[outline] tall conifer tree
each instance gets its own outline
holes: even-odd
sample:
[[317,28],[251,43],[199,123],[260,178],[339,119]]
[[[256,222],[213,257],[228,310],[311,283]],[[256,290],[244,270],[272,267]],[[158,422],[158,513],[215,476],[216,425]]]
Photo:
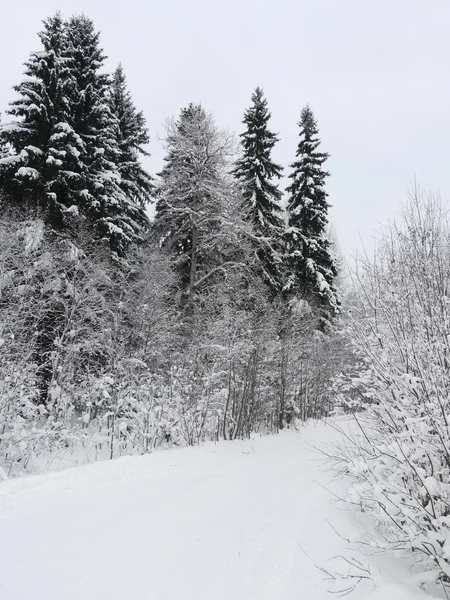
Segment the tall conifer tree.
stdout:
[[[144,199],[124,183],[121,176],[126,157],[119,145],[120,122],[111,109],[111,78],[101,71],[105,58],[93,22],[84,15],[74,16],[66,23],[58,12],[54,17],[46,20],[39,36],[44,50],[32,53],[26,65],[26,79],[15,88],[20,97],[10,105],[9,112],[16,120],[0,126],[0,144],[8,154],[0,157],[0,188],[7,201],[41,209],[51,225],[63,229],[66,224],[67,213],[84,215],[92,222],[101,237],[106,238],[112,249],[120,255],[124,254],[129,244],[140,240],[149,223],[142,205]],[[136,112],[135,124],[142,126],[136,144],[145,139],[143,116]],[[142,170],[135,177],[144,185],[145,174]],[[127,144],[131,154],[132,141]]]
[[119,152],[117,163],[121,177],[120,187],[126,195],[143,207],[154,193],[153,179],[143,168],[140,161],[140,156],[150,156],[144,147],[149,141],[149,137],[145,119],[142,111],[137,111],[128,88],[123,68],[120,63],[113,75],[110,96],[111,111],[116,120],[116,135]]
[[302,111],[299,124],[300,130],[300,139],[296,153],[296,160],[291,166],[292,172],[289,176],[292,182],[287,191],[289,195],[287,204],[288,226],[285,236],[286,240],[287,262],[289,273],[285,291],[292,294],[299,294],[316,299],[322,311],[323,323],[338,312],[339,302],[334,280],[337,274],[336,262],[331,253],[331,245],[327,235],[329,205],[325,188],[325,181],[329,174],[323,167],[329,155],[319,151],[320,141],[317,123],[310,107],[306,106]]
[[274,293],[280,291],[282,279],[282,269],[280,253],[280,242],[283,227],[282,214],[280,203],[282,194],[275,181],[281,177],[282,167],[273,162],[271,154],[274,146],[278,140],[277,135],[269,130],[268,123],[271,116],[262,90],[258,86],[252,96],[252,105],[245,112],[243,122],[247,129],[241,134],[242,156],[237,162],[234,172],[242,187],[244,214],[252,223],[261,240],[256,249],[256,253],[263,278]]
[[68,58],[71,75],[71,95],[70,99],[73,127],[83,141],[84,147],[82,158],[84,164],[83,175],[84,181],[79,195],[83,210],[95,224],[100,234],[108,240],[112,249],[120,255],[124,254],[129,244],[140,240],[148,221],[143,208],[139,205],[121,189],[120,158],[120,151],[116,135],[117,119],[112,113],[110,103],[111,78],[100,70],[106,58],[99,44],[99,35],[90,19],[83,15],[72,17],[67,23],[68,37]]
[[54,17],[45,20],[43,30],[38,34],[44,50],[33,52],[26,64],[26,79],[13,89],[21,96],[11,104],[8,113],[17,119],[0,127],[1,142],[7,153],[0,161],[0,185],[6,198],[20,204],[27,204],[45,211],[52,225],[62,226],[64,209],[73,204],[79,171],[78,159],[83,147],[82,141],[70,126],[70,110],[68,95],[69,76],[65,54],[67,43],[65,25],[61,15],[57,13]]

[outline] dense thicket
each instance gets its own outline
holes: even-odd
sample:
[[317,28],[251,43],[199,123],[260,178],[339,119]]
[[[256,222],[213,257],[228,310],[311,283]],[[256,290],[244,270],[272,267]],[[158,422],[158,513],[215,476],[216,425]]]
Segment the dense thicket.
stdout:
[[[449,335],[450,231],[448,214],[437,197],[426,196],[416,188],[399,217],[380,233],[374,259],[360,258],[354,275],[356,291],[350,334],[362,365],[349,382],[360,391],[360,404],[367,409],[364,415],[357,415],[358,427],[346,447],[336,454],[338,468],[354,480],[348,501],[376,518],[378,535],[363,541],[376,550],[400,549],[416,553],[431,574],[427,579],[450,583],[450,571],[448,530],[450,521],[449,485],[449,373],[450,340]],[[349,406],[347,394],[343,394],[343,406]]]
[[[320,417],[333,409],[331,381],[348,358],[336,323],[324,335],[320,312],[308,298],[312,294],[299,283],[288,295],[282,293],[290,257],[285,252],[285,227],[278,181],[282,168],[272,161],[271,153],[277,138],[268,128],[270,113],[261,89],[256,90],[243,120],[247,129],[242,136],[241,155],[237,161],[233,139],[216,125],[213,116],[199,104],[190,104],[167,124],[164,167],[155,179],[148,174],[141,164],[149,138],[143,114],[136,109],[121,65],[111,76],[104,72],[105,58],[94,23],[85,16],[73,16],[67,21],[59,14],[45,21],[40,37],[43,49],[30,55],[24,81],[15,89],[19,96],[8,108],[13,121],[0,127],[0,456],[3,476],[24,468],[45,468],[46,460],[82,449],[88,459],[127,452],[147,452],[161,445],[195,444],[207,439],[235,439],[259,431],[275,431],[300,418]],[[155,198],[156,212],[152,225],[147,221],[145,206]]]

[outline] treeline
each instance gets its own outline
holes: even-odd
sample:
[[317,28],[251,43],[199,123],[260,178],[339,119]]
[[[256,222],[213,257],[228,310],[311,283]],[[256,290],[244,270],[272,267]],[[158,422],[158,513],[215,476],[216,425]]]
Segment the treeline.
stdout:
[[[194,444],[206,439],[234,439],[258,431],[276,431],[297,418],[319,417],[331,411],[333,377],[351,357],[339,332],[338,260],[329,236],[325,165],[328,155],[320,150],[319,130],[310,106],[301,110],[298,147],[285,194],[278,185],[283,169],[271,159],[277,136],[270,129],[270,112],[262,90],[257,88],[245,113],[239,149],[201,105],[191,104],[167,125],[165,166],[153,177],[140,164],[149,140],[144,114],[135,107],[121,66],[111,75],[102,72],[105,58],[94,23],[84,15],[64,20],[59,13],[45,21],[39,37],[43,48],[28,58],[24,81],[15,87],[18,96],[6,111],[13,119],[0,127],[0,455],[4,475],[24,467],[36,468],[39,456],[84,445],[97,453],[146,452],[162,444]],[[145,208],[155,202],[155,218],[150,222]]]

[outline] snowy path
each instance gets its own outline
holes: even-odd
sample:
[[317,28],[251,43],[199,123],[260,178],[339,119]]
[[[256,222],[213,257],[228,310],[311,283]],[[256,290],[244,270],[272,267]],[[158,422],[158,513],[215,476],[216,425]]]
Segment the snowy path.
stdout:
[[[320,445],[338,437],[332,428],[320,424],[309,426],[298,433],[290,432],[246,442],[236,442],[158,453],[150,456],[100,463],[55,474],[25,478],[0,484],[0,600],[179,600],[323,600],[328,599],[327,585],[313,563],[324,564],[327,558],[345,551],[345,542],[333,533],[327,519],[338,527],[348,527],[349,516],[339,511],[329,495],[317,482],[327,483],[328,475],[320,470],[309,445]],[[361,590],[350,598],[367,598]]]

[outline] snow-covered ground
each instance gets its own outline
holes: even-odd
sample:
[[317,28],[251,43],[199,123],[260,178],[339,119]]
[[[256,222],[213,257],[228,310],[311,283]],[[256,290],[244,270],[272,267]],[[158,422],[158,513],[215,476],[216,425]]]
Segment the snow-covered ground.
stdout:
[[358,538],[357,520],[336,504],[330,491],[340,494],[340,483],[330,483],[330,474],[322,469],[319,456],[311,449],[338,440],[339,434],[327,424],[319,423],[278,435],[241,442],[228,442],[97,463],[56,473],[6,481],[0,485],[0,600],[7,600],[266,600],[324,600],[330,598],[330,588],[319,568],[343,570],[342,562],[327,560],[337,555],[355,556],[370,567],[376,581],[362,582],[349,597],[353,600],[416,600],[430,598],[419,590],[402,584],[410,577],[407,564],[393,557],[377,562],[374,557],[359,557],[333,529],[352,539]]

